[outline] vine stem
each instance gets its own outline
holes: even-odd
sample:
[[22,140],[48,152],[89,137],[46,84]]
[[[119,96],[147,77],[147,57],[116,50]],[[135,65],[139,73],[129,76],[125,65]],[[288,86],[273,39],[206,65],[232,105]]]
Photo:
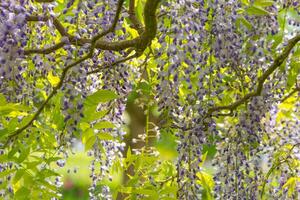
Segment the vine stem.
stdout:
[[224,110],[232,111],[238,107],[242,104],[246,102],[253,97],[261,95],[261,93],[264,87],[264,84],[269,77],[277,68],[281,66],[281,65],[286,59],[289,55],[291,51],[294,47],[300,40],[300,34],[298,34],[298,35],[289,40],[285,48],[282,52],[281,54],[276,57],[271,65],[258,79],[259,80],[256,87],[256,90],[247,94],[242,98],[228,105],[223,106],[219,106],[213,107],[208,109],[208,113],[207,116],[209,116],[215,112],[218,112]]
[[288,156],[285,158],[279,161],[275,164],[274,163],[268,172],[265,178],[265,181],[263,183],[261,193],[261,199],[263,200],[265,191],[265,187],[268,180],[270,176],[276,168],[288,161],[288,158],[287,158],[295,147],[299,145],[300,145],[300,143],[297,143],[293,145],[287,154]]
[[[147,148],[149,144],[149,126],[150,110],[150,94],[151,96],[150,91],[148,95],[149,95],[147,102],[146,113],[146,121],[145,130],[146,134],[145,143],[145,147]],[[145,67],[147,74],[148,84],[151,84],[151,75],[148,68],[146,67],[148,66],[146,63]]]

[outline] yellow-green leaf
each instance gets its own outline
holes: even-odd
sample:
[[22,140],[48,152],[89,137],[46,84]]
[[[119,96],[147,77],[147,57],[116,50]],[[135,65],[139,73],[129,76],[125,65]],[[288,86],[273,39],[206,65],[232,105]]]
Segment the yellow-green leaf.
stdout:
[[94,130],[90,128],[88,129],[87,130],[83,132],[82,137],[82,143],[85,144],[86,144],[89,138],[93,136],[94,136]]
[[97,137],[101,140],[114,140],[114,137],[110,134],[108,133],[102,132],[98,134]]
[[54,76],[52,72],[53,71],[50,71],[47,76],[47,78],[51,85],[55,87],[56,86],[59,84],[60,80],[61,79],[57,76]]
[[250,15],[258,15],[256,16],[269,15],[270,13],[268,11],[260,7],[254,5],[252,6],[247,9],[247,13]]
[[116,126],[114,124],[108,121],[101,121],[97,123],[96,123],[93,128],[96,129],[113,128]]
[[95,143],[96,142],[96,138],[97,137],[93,136],[91,137],[86,141],[85,146],[85,151],[87,151],[91,149]]
[[288,188],[288,196],[291,197],[295,190],[297,180],[298,182],[300,178],[298,177],[290,177],[286,183],[284,184],[282,188],[285,189],[283,188]]

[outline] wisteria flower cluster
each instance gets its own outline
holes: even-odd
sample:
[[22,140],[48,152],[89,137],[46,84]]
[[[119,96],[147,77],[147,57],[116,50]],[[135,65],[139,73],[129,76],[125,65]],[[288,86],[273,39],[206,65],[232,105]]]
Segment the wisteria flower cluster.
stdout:
[[[299,139],[300,51],[300,3],[296,0],[178,0],[174,1],[152,0],[67,0],[1,0],[0,6],[0,197],[6,199],[52,199],[62,199],[63,178],[57,168],[64,168],[77,143],[83,144],[84,148],[91,160],[89,168],[91,185],[88,190],[90,199],[298,199],[300,190],[300,143]],[[135,117],[140,123],[138,127],[133,126]]]

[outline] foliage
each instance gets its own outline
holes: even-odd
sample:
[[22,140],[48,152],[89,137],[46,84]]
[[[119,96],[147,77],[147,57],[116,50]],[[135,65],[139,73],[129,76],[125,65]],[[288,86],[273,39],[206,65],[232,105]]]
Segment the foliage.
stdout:
[[[299,137],[300,103],[299,67],[300,45],[300,5],[298,0],[144,0],[1,0],[0,5],[0,181],[0,196],[4,199],[60,199],[62,183],[60,168],[65,166],[79,142],[83,144],[85,153],[90,157],[89,176],[90,180],[89,199],[188,199],[298,199],[300,190],[300,141]],[[130,104],[134,104],[141,108],[145,117],[143,131],[136,137],[129,131],[126,114]],[[134,149],[134,143],[138,143],[139,147]]]

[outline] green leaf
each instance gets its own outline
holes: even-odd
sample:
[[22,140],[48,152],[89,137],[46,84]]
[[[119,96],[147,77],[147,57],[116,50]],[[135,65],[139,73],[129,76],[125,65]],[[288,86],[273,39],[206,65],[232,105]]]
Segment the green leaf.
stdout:
[[11,114],[9,113],[16,111],[14,112],[19,112],[31,110],[26,106],[18,104],[8,103],[9,104],[1,105],[0,108],[0,116],[5,116]]
[[115,125],[112,123],[108,121],[101,121],[97,123],[96,123],[93,128],[96,129],[113,128],[115,128]]
[[249,0],[241,0],[242,3],[246,5],[249,5]]
[[13,184],[17,183],[22,177],[24,175],[25,171],[25,169],[19,169],[16,173],[14,177],[12,183],[13,181]]
[[274,50],[278,47],[277,46],[281,44],[283,39],[282,35],[283,36],[282,34],[277,34],[279,35],[276,35],[272,38],[274,41],[271,48]]
[[200,167],[202,167],[204,163],[205,162],[207,157],[208,151],[207,151],[201,156],[201,160],[202,160],[199,164]]
[[25,187],[21,187],[18,191],[17,190],[14,196],[15,199],[18,200],[25,200],[29,199],[30,195],[30,190]]
[[132,193],[133,188],[131,187],[120,187],[119,190],[121,193],[125,193],[129,194]]
[[297,78],[298,75],[300,71],[300,62],[291,62],[289,72],[288,70],[287,85],[287,89],[289,89],[295,85]]
[[177,144],[175,136],[170,133],[169,133],[165,131],[161,131],[160,139],[157,141],[156,145],[155,145],[157,149],[162,157],[163,158],[167,160],[171,160],[175,158],[176,158],[178,153],[176,147],[177,149]]
[[[57,191],[57,190],[56,186],[53,185],[46,181],[42,179],[37,180],[44,186],[49,189],[53,191]],[[48,190],[47,191],[48,193]]]
[[255,15],[259,16],[266,15],[270,15],[270,13],[264,9],[260,7],[254,5],[252,6],[251,6],[246,10],[249,15]]
[[18,126],[18,127],[22,127],[26,125],[30,120],[32,120],[33,115],[29,115],[23,118],[22,119],[22,120]]
[[288,188],[288,196],[291,197],[295,190],[297,180],[298,181],[299,181],[299,177],[290,177],[286,183],[282,186],[283,190],[284,188]]
[[30,152],[30,148],[26,148],[22,149],[20,156],[19,156],[17,161],[18,163],[22,163],[28,156]]
[[170,186],[166,185],[167,186],[164,186],[160,192],[160,195],[169,194],[175,194],[175,196],[178,190],[178,188],[174,186]]
[[61,157],[52,157],[46,160],[46,161],[49,165],[52,161],[53,162],[57,161],[61,159]]
[[143,22],[143,4],[142,0],[138,0],[136,6],[136,10],[137,16],[140,22]]
[[4,105],[8,103],[7,102],[5,97],[1,92],[0,95],[0,105]]
[[10,174],[11,174],[17,170],[15,169],[10,169],[12,170],[7,170],[0,172],[0,178],[2,178]]
[[2,138],[6,136],[10,131],[6,128],[2,129],[0,129],[0,138]]
[[101,140],[114,140],[115,138],[110,134],[108,133],[104,133],[102,132],[98,134],[97,133],[97,137]]
[[129,159],[131,158],[131,149],[129,145],[126,155],[126,158]]
[[40,177],[43,177],[43,179],[54,176],[59,176],[59,174],[52,170],[48,169],[44,169],[39,172]]
[[195,175],[200,179],[197,181],[204,189],[202,193],[202,194],[204,197],[204,199],[213,199],[212,196],[212,192],[211,192],[214,187],[214,182],[212,176],[207,173],[206,173],[203,171],[199,172]]
[[243,17],[239,17],[236,22],[238,27],[239,26],[241,25],[239,24],[243,24],[247,29],[252,30],[252,28],[253,28],[251,23],[246,19]]
[[84,110],[83,114],[84,112],[84,118],[83,116],[82,122],[86,122],[88,123],[92,121],[94,121],[100,119],[105,116],[108,112],[107,110],[99,111],[97,113],[96,108],[98,106],[85,106]]
[[85,103],[87,105],[97,105],[99,103],[104,103],[115,99],[119,97],[118,96],[115,92],[108,90],[99,90],[91,95],[90,95],[86,98]]
[[144,79],[144,81],[142,81],[138,84],[137,89],[138,90],[142,90],[143,94],[148,95],[149,95],[150,91],[151,91],[151,87],[148,82],[147,83]]
[[43,160],[38,161],[26,162],[23,163],[26,164],[27,169],[30,169],[35,168],[35,167],[43,162]]
[[156,199],[158,199],[158,195],[156,190],[145,189],[141,188],[137,188],[132,191],[132,192],[137,194],[150,195],[148,196],[152,197],[153,200]]
[[90,129],[90,124],[86,122],[81,122],[79,126],[82,131],[86,131],[89,127]]
[[8,154],[8,158],[11,158],[17,153],[18,149],[16,148],[12,148],[12,149]]
[[85,144],[85,151],[87,151],[91,149],[95,143],[96,142],[96,138],[97,137],[93,136],[89,138]]
[[85,144],[88,140],[90,137],[94,136],[94,130],[91,128],[87,129],[87,130],[83,132],[82,137],[82,143]]
[[274,1],[270,0],[255,0],[254,5],[260,7],[268,7],[273,5],[274,3]]

